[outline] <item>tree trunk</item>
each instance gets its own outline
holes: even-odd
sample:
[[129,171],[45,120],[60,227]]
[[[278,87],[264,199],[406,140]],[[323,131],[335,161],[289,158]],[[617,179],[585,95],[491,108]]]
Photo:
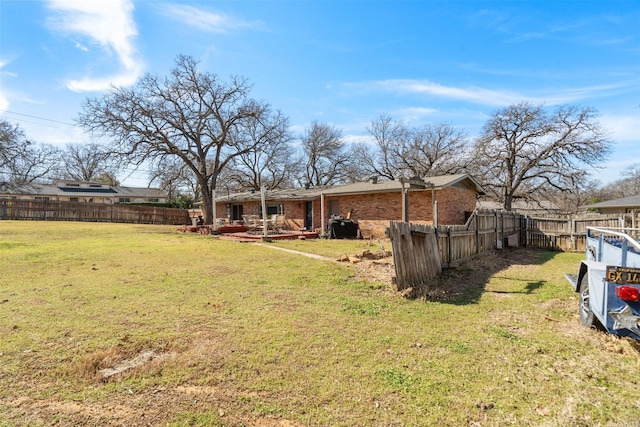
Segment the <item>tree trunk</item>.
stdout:
[[508,193],[505,193],[504,202],[504,206],[505,211],[511,211],[512,209],[512,205],[513,195]]
[[203,214],[205,224],[213,224],[212,196],[208,183],[206,182],[200,182],[201,194],[202,205],[201,207]]

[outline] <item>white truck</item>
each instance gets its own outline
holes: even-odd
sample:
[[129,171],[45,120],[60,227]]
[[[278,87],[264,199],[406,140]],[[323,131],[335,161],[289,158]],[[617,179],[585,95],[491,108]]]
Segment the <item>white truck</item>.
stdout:
[[587,227],[586,236],[586,259],[581,261],[578,274],[565,274],[575,291],[579,293],[579,310],[581,323],[585,326],[603,329],[610,333],[622,336],[627,336],[640,340],[640,241],[629,234],[637,234],[640,230]]

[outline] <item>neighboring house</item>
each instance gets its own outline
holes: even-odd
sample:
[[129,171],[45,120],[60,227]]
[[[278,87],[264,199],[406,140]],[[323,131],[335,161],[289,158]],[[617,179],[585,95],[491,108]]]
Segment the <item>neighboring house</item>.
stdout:
[[640,194],[635,196],[632,196],[591,204],[584,206],[588,210],[596,210],[603,214],[616,214],[629,213],[640,210]]
[[[513,199],[511,212],[519,213],[525,215],[538,215],[561,214],[562,210],[557,205],[552,202],[547,200],[539,201],[529,201],[521,199]],[[490,200],[478,200],[477,205],[477,209],[492,210],[504,210],[503,204]]]
[[50,184],[31,183],[27,184],[19,184],[0,182],[0,198],[11,198],[25,200],[40,200],[97,203],[111,204],[122,203],[164,203],[168,202],[166,193],[162,190],[155,188],[142,188],[113,186],[104,183],[61,180]]
[[[451,225],[464,224],[469,215],[475,210],[477,196],[485,193],[482,187],[472,178],[465,174],[424,178],[426,185],[416,188],[400,181],[371,181],[345,185],[267,191],[265,197],[267,214],[285,214],[287,228],[294,229],[318,230],[324,234],[327,230],[327,224],[332,217],[347,218],[358,222],[363,237],[383,237],[390,220],[401,221],[405,218],[405,200],[408,200],[408,217],[411,222],[431,224],[435,223]],[[225,217],[232,221],[242,221],[242,215],[251,214],[261,214],[261,194],[259,191],[233,194],[216,198],[216,208],[217,216]],[[434,215],[434,202],[437,202],[437,215]]]

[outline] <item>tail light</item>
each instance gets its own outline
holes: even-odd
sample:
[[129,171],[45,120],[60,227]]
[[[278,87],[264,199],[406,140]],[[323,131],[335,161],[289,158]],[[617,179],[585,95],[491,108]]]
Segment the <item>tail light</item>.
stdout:
[[628,301],[636,302],[640,301],[640,291],[638,288],[631,286],[617,286],[615,290],[616,296],[623,300]]

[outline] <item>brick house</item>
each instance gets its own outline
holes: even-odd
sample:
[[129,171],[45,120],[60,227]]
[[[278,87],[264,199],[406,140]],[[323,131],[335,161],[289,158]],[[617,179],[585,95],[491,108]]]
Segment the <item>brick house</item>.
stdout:
[[[415,181],[373,181],[335,186],[315,187],[267,191],[265,196],[267,215],[284,214],[286,218],[286,228],[294,230],[304,229],[311,230],[318,230],[324,235],[327,230],[327,225],[332,217],[348,218],[358,222],[363,237],[383,237],[390,220],[402,221],[407,216],[411,222],[431,224],[435,223],[452,225],[463,224],[476,206],[477,196],[485,193],[482,187],[468,174],[427,177],[418,187]],[[216,198],[216,214],[231,221],[242,221],[242,215],[251,214],[262,214],[260,191],[234,194]],[[433,206],[437,206],[436,216]]]

